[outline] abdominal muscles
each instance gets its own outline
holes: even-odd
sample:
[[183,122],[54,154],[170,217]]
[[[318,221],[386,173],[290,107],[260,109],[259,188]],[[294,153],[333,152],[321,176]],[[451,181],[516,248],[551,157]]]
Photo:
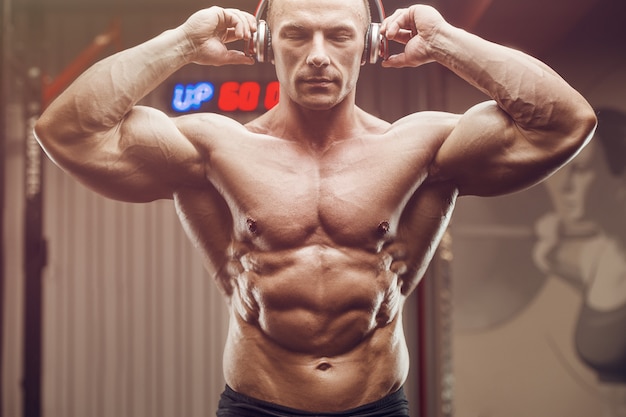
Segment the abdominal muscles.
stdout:
[[314,245],[297,250],[269,254],[246,254],[243,258],[244,272],[237,277],[235,287],[239,289],[232,302],[244,304],[237,307],[245,321],[256,326],[273,342],[290,351],[316,355],[333,356],[351,350],[368,337],[374,329],[388,324],[399,311],[400,284],[397,276],[386,269],[379,255],[355,250],[340,250],[326,246]]
[[[300,249],[258,254],[250,252],[241,257],[243,271],[233,278],[235,290],[231,302],[231,323],[224,358],[224,370],[227,383],[236,390],[251,396],[297,408],[319,411],[320,404],[312,398],[326,398],[325,411],[345,409],[376,400],[400,387],[408,369],[408,358],[402,330],[400,313],[402,300],[399,278],[389,270],[383,255],[356,249],[334,248],[322,245],[312,245]],[[303,389],[311,395],[302,397]]]

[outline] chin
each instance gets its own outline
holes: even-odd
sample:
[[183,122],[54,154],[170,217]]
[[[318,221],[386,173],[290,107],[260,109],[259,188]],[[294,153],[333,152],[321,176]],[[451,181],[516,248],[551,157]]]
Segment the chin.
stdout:
[[341,101],[334,97],[324,97],[317,100],[314,99],[310,100],[300,100],[298,104],[303,107],[310,110],[318,110],[320,111],[325,110],[329,110],[333,108],[338,105]]
[[309,110],[318,111],[324,111],[329,110],[335,107],[337,103],[307,103],[305,104],[301,104],[301,106]]

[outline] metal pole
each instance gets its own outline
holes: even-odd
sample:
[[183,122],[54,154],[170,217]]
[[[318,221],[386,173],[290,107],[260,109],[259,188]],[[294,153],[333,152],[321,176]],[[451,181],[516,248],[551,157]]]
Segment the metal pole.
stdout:
[[[42,163],[42,152],[33,134],[34,125],[39,116],[41,97],[41,89],[33,86],[31,92],[27,98],[25,119],[26,127],[25,160],[25,191],[26,199],[24,225],[25,240],[24,255],[24,269],[25,273],[24,290],[24,336],[23,391],[24,417],[41,417],[42,340],[42,320],[43,294],[42,275],[46,260],[46,248],[43,236],[43,201],[42,184],[43,180]],[[40,83],[40,72],[38,68],[34,67],[29,70],[28,78],[31,83]]]
[[46,262],[46,247],[43,235],[43,194],[42,190],[43,176],[43,154],[34,136],[33,127],[41,112],[42,90],[42,79],[40,65],[43,35],[43,15],[35,10],[26,15],[25,23],[28,29],[27,42],[28,59],[30,64],[26,76],[24,94],[25,151],[24,174],[25,209],[24,224],[24,282],[23,387],[23,417],[40,417],[42,413],[42,338],[43,286],[42,279],[43,269]]
[[[5,180],[6,152],[6,145],[7,124],[6,115],[8,91],[8,64],[10,28],[10,0],[0,0],[0,376],[3,376],[4,329],[3,325],[4,321],[5,274],[4,255],[4,228]],[[0,417],[3,417],[3,408],[4,388],[2,382],[3,378],[0,378]]]

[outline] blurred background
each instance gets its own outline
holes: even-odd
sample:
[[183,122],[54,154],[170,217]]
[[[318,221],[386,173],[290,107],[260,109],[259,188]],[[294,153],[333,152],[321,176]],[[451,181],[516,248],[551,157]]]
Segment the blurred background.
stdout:
[[[222,386],[221,357],[228,323],[222,298],[184,234],[169,200],[137,206],[103,199],[64,174],[42,155],[32,136],[32,125],[42,110],[73,79],[96,60],[142,42],[183,22],[193,11],[214,4],[255,12],[256,0],[225,0],[220,3],[192,0],[2,0],[0,11],[0,234],[0,417],[140,417],[213,415]],[[404,318],[413,360],[407,388],[414,417],[548,416],[553,417],[626,417],[626,267],[624,241],[626,134],[626,4],[621,0],[434,0],[426,3],[436,6],[450,22],[490,40],[523,50],[549,64],[589,100],[602,118],[594,145],[545,183],[522,192],[498,198],[462,198],[438,256],[408,306]],[[143,101],[172,115],[193,111],[217,111],[244,122],[259,115],[276,101],[273,66],[265,64],[252,67],[210,68],[191,66],[181,69]],[[415,111],[430,110],[461,112],[487,98],[444,68],[431,64],[415,69],[392,70],[370,65],[362,68],[357,103],[366,110],[390,122]],[[414,2],[385,0],[387,14]],[[188,100],[192,91],[212,91],[201,101]]]

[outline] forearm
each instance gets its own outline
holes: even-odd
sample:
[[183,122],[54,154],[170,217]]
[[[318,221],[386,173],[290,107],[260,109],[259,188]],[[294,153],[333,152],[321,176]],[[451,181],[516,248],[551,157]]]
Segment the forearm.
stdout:
[[540,130],[566,131],[572,128],[572,121],[587,121],[585,128],[589,131],[595,123],[592,110],[584,98],[564,81],[557,73],[540,61],[519,51],[490,42],[450,25],[444,24],[429,40],[430,56],[436,61],[445,66],[496,101],[520,128],[529,132]]
[[173,29],[166,32],[140,45],[118,53],[95,64],[82,75],[45,110],[38,124],[41,130],[48,132],[52,129],[55,137],[68,140],[110,130],[116,127],[124,118],[136,103],[148,94],[174,72],[189,62],[192,49],[182,29]]

